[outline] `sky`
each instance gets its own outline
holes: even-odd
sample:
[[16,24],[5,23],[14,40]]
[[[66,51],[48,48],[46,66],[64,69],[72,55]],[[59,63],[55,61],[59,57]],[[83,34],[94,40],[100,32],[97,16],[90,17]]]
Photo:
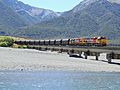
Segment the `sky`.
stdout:
[[70,10],[82,1],[84,0],[19,0],[17,1],[21,1],[25,3],[26,4],[27,4],[37,7],[41,8],[48,9],[58,12],[61,12]]

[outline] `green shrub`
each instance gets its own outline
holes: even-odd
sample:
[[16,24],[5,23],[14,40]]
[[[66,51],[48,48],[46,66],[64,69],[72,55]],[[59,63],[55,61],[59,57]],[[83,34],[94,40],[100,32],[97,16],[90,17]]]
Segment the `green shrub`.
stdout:
[[0,46],[3,47],[9,47],[13,45],[14,43],[14,39],[11,37],[4,36],[0,36]]
[[28,47],[25,45],[21,45],[17,47],[19,48],[23,48],[24,49]]
[[0,42],[0,46],[3,47],[7,47],[8,45],[8,43],[6,42]]

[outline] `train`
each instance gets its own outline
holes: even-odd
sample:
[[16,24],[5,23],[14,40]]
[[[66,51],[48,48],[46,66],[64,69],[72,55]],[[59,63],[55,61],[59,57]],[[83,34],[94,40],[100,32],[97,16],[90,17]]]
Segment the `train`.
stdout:
[[106,46],[107,44],[107,42],[106,37],[102,36],[98,37],[94,37],[88,38],[76,38],[62,39],[48,40],[17,40],[16,39],[15,44],[24,45],[50,45],[65,46],[69,46],[67,45],[74,46]]

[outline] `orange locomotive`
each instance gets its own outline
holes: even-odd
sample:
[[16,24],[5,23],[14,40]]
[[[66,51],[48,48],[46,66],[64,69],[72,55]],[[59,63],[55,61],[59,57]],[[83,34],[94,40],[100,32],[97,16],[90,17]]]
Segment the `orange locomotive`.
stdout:
[[107,41],[105,37],[93,37],[91,38],[76,38],[70,39],[70,41],[69,45],[73,45],[82,46],[106,46],[107,45]]

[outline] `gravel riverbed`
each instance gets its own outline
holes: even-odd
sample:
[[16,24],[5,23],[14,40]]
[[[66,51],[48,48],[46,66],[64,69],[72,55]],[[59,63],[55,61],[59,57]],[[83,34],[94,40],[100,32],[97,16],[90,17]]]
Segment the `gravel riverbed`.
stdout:
[[78,58],[73,57],[69,57],[66,53],[61,53],[46,51],[41,51],[30,49],[22,49],[4,48],[0,47],[0,70],[22,70],[20,71],[26,70],[30,71],[37,70],[60,70],[67,71],[71,70],[76,71],[80,71],[101,72],[103,71],[108,72],[120,72],[120,64],[119,66],[120,60],[114,60],[112,61],[117,63],[119,64],[108,64],[106,58],[105,60],[105,55],[107,54],[101,54],[98,61],[95,60],[95,57],[91,56],[88,57],[88,59]]

